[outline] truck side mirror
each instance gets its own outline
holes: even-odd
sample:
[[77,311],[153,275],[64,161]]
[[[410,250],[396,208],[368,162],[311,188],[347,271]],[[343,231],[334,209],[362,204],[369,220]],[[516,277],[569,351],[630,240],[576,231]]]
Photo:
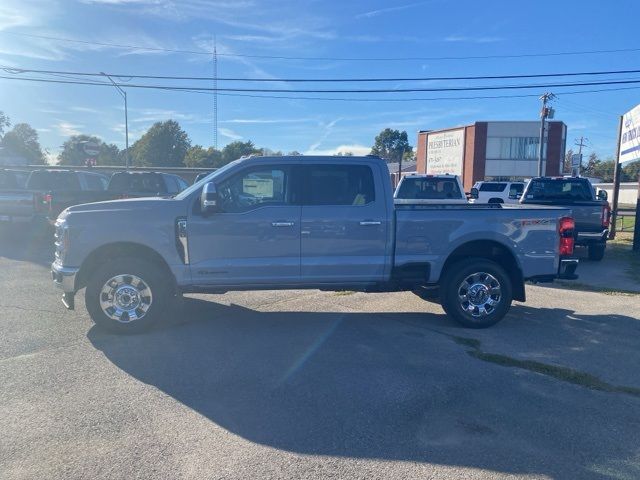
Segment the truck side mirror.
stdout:
[[472,188],[470,192],[470,198],[473,199],[478,199],[479,197],[479,192],[477,188]]
[[606,190],[599,190],[597,194],[597,198],[602,201],[607,201],[608,199],[608,194]]
[[213,182],[207,182],[203,187],[200,200],[201,204],[201,212],[204,214],[210,214],[218,211],[218,196],[215,183]]

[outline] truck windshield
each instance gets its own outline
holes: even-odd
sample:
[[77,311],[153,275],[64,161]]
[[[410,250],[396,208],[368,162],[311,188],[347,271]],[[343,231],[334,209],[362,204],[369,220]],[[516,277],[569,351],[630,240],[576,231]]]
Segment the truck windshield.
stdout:
[[411,178],[405,177],[395,198],[402,199],[458,199],[462,198],[462,194],[455,179],[429,178]]
[[580,180],[560,179],[533,179],[527,191],[525,200],[544,201],[564,201],[569,202],[593,200],[591,188],[587,181]]

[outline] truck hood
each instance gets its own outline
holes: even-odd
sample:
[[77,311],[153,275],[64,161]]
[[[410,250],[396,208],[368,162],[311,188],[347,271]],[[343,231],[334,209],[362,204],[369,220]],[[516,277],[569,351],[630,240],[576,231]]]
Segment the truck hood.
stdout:
[[91,221],[95,221],[107,217],[111,219],[123,219],[135,217],[139,225],[143,225],[146,219],[152,218],[165,217],[169,220],[186,214],[186,205],[184,200],[176,200],[172,198],[137,198],[135,199],[127,199],[97,202],[72,206],[63,211],[58,218],[59,220],[74,221],[83,221],[85,218]]

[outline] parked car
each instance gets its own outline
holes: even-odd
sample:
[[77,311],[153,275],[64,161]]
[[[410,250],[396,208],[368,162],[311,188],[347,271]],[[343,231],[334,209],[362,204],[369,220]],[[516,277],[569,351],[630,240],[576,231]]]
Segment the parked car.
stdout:
[[410,174],[403,177],[400,181],[394,193],[394,203],[398,204],[407,203],[436,204],[464,204],[468,203],[463,187],[458,176],[452,175],[440,175]]
[[609,232],[610,212],[610,207],[607,200],[607,191],[600,190],[597,196],[593,186],[588,179],[579,177],[538,177],[531,180],[523,194],[520,203],[528,205],[536,205],[559,206],[570,208],[576,224],[575,233],[575,245],[587,247],[589,260],[600,261],[604,256]]
[[108,177],[98,173],[83,171],[48,169],[41,169],[30,172],[23,189],[3,191],[0,195],[0,219],[6,222],[30,222],[36,224],[52,224],[61,211],[70,206],[85,203],[106,200],[111,198],[106,191]]
[[188,187],[187,182],[178,175],[158,172],[146,172],[124,171],[114,173],[109,181],[107,190],[117,198],[133,198],[155,196],[170,196],[178,193]]
[[487,203],[510,204],[517,204],[525,186],[525,182],[511,182],[489,181],[480,181],[475,183],[471,190],[470,199],[470,203]]
[[503,319],[513,300],[525,301],[525,280],[541,282],[559,278],[574,278],[578,260],[573,259],[573,224],[569,209],[494,205],[394,205],[386,163],[378,157],[322,157],[276,156],[239,159],[217,170],[207,183],[193,185],[174,197],[127,200],[81,205],[67,209],[56,221],[56,259],[52,266],[53,281],[64,290],[63,303],[73,309],[75,293],[86,286],[85,301],[90,316],[100,326],[123,332],[140,331],[159,322],[174,296],[189,292],[219,293],[234,290],[254,290],[275,288],[373,291],[377,292],[436,288],[444,310],[464,326],[483,329]]

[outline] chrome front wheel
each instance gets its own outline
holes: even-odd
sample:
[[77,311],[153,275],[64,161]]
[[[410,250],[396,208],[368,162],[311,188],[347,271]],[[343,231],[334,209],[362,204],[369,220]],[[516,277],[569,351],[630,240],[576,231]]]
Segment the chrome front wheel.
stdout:
[[122,323],[130,323],[144,318],[152,304],[153,298],[151,289],[145,281],[136,275],[128,274],[121,274],[112,277],[106,281],[102,287],[100,294],[100,307],[103,313],[112,320]]

